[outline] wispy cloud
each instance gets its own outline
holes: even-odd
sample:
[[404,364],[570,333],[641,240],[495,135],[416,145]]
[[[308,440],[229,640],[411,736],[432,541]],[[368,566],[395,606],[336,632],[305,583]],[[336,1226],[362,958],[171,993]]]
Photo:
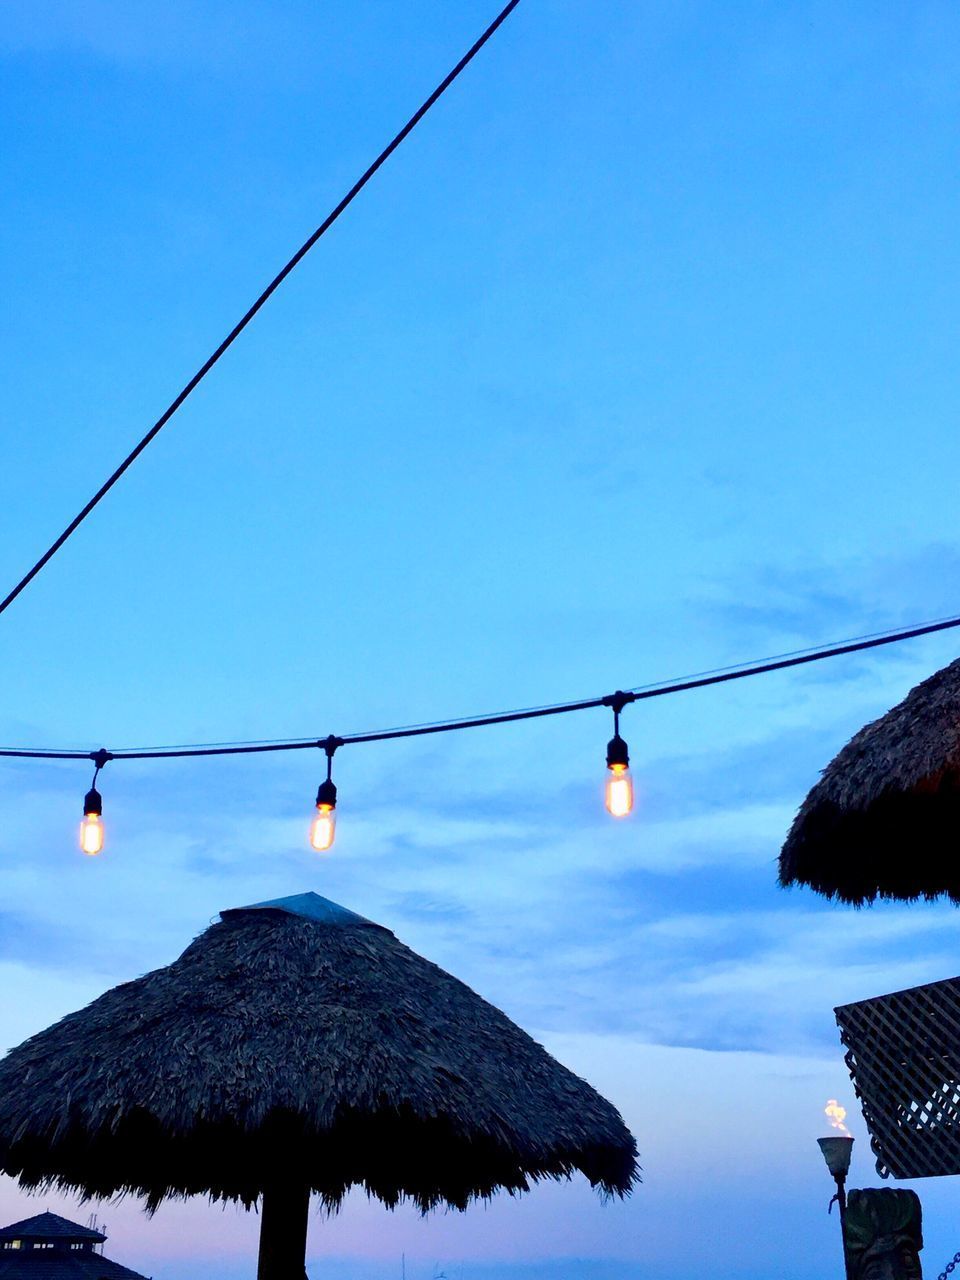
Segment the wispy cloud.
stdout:
[[200,66],[218,75],[241,69],[245,63],[270,63],[262,54],[272,52],[275,58],[282,57],[288,66],[299,64],[295,24],[282,10],[267,16],[250,3],[224,4],[217,0],[201,8],[173,0],[159,8],[136,0],[120,5],[108,0],[91,0],[80,8],[68,0],[53,0],[39,9],[23,0],[12,0],[4,7],[4,20],[0,34],[0,47],[8,52],[81,54],[116,65],[133,68],[159,67],[183,69]]

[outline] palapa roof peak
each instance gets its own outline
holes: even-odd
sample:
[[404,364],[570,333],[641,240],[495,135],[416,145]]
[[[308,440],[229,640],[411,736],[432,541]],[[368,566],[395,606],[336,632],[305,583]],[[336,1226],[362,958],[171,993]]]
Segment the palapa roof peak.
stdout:
[[307,1187],[333,1209],[353,1185],[391,1206],[409,1198],[424,1211],[443,1203],[459,1209],[502,1188],[517,1194],[542,1178],[566,1178],[578,1169],[603,1193],[625,1195],[638,1178],[635,1141],[615,1108],[503,1014],[457,979],[402,944],[392,933],[312,893],[223,912],[172,964],[117,987],[9,1052],[0,1062],[0,1168],[28,1187],[51,1185],[101,1198],[132,1191],[154,1208],[166,1197],[198,1194],[253,1205],[279,1178]]
[[222,919],[226,920],[243,912],[260,911],[271,911],[300,916],[320,923],[334,925],[364,925],[377,928],[383,927],[336,903],[314,892],[304,893],[254,904],[245,907],[228,909],[220,913]]
[[18,1239],[27,1241],[56,1239],[66,1242],[77,1242],[104,1243],[108,1237],[101,1232],[72,1222],[59,1215],[47,1211],[0,1229],[0,1240]]
[[880,898],[908,900],[946,896],[960,902],[960,658],[916,686],[906,698],[885,715],[862,728],[836,756],[804,800],[780,854],[780,883],[809,885],[822,894],[859,905]]

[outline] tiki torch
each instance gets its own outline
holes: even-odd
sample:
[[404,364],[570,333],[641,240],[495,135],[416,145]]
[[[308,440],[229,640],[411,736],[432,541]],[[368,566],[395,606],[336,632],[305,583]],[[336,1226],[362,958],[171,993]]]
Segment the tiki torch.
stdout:
[[819,1138],[818,1143],[828,1169],[836,1184],[836,1193],[830,1202],[828,1213],[835,1200],[838,1206],[844,1254],[844,1273],[848,1280],[850,1275],[847,1259],[845,1230],[846,1208],[846,1198],[845,1183],[851,1160],[852,1148],[854,1140],[844,1125],[846,1110],[832,1098],[825,1108],[825,1114],[830,1118],[832,1127],[836,1132],[826,1137]]

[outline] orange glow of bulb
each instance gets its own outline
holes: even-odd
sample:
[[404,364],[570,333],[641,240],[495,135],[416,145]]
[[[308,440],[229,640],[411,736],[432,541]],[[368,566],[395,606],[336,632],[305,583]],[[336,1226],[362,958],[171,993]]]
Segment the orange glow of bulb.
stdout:
[[605,804],[607,809],[612,816],[619,818],[626,817],[633,809],[633,784],[629,769],[626,765],[620,764],[610,765],[610,771],[606,784]]
[[310,832],[310,842],[313,849],[319,852],[329,850],[334,843],[336,819],[336,815],[332,806],[320,803],[317,807],[317,812],[312,822]]
[[94,813],[86,813],[83,818],[80,829],[80,847],[85,854],[93,856],[102,852],[104,835],[103,821],[101,815]]

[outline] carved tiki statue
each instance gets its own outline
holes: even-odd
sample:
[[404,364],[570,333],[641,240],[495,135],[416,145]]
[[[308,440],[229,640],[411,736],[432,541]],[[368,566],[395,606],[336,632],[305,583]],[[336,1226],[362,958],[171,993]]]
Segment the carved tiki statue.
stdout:
[[923,1280],[919,1253],[923,1246],[920,1199],[911,1189],[883,1189],[850,1190],[846,1209],[844,1240],[850,1280]]

